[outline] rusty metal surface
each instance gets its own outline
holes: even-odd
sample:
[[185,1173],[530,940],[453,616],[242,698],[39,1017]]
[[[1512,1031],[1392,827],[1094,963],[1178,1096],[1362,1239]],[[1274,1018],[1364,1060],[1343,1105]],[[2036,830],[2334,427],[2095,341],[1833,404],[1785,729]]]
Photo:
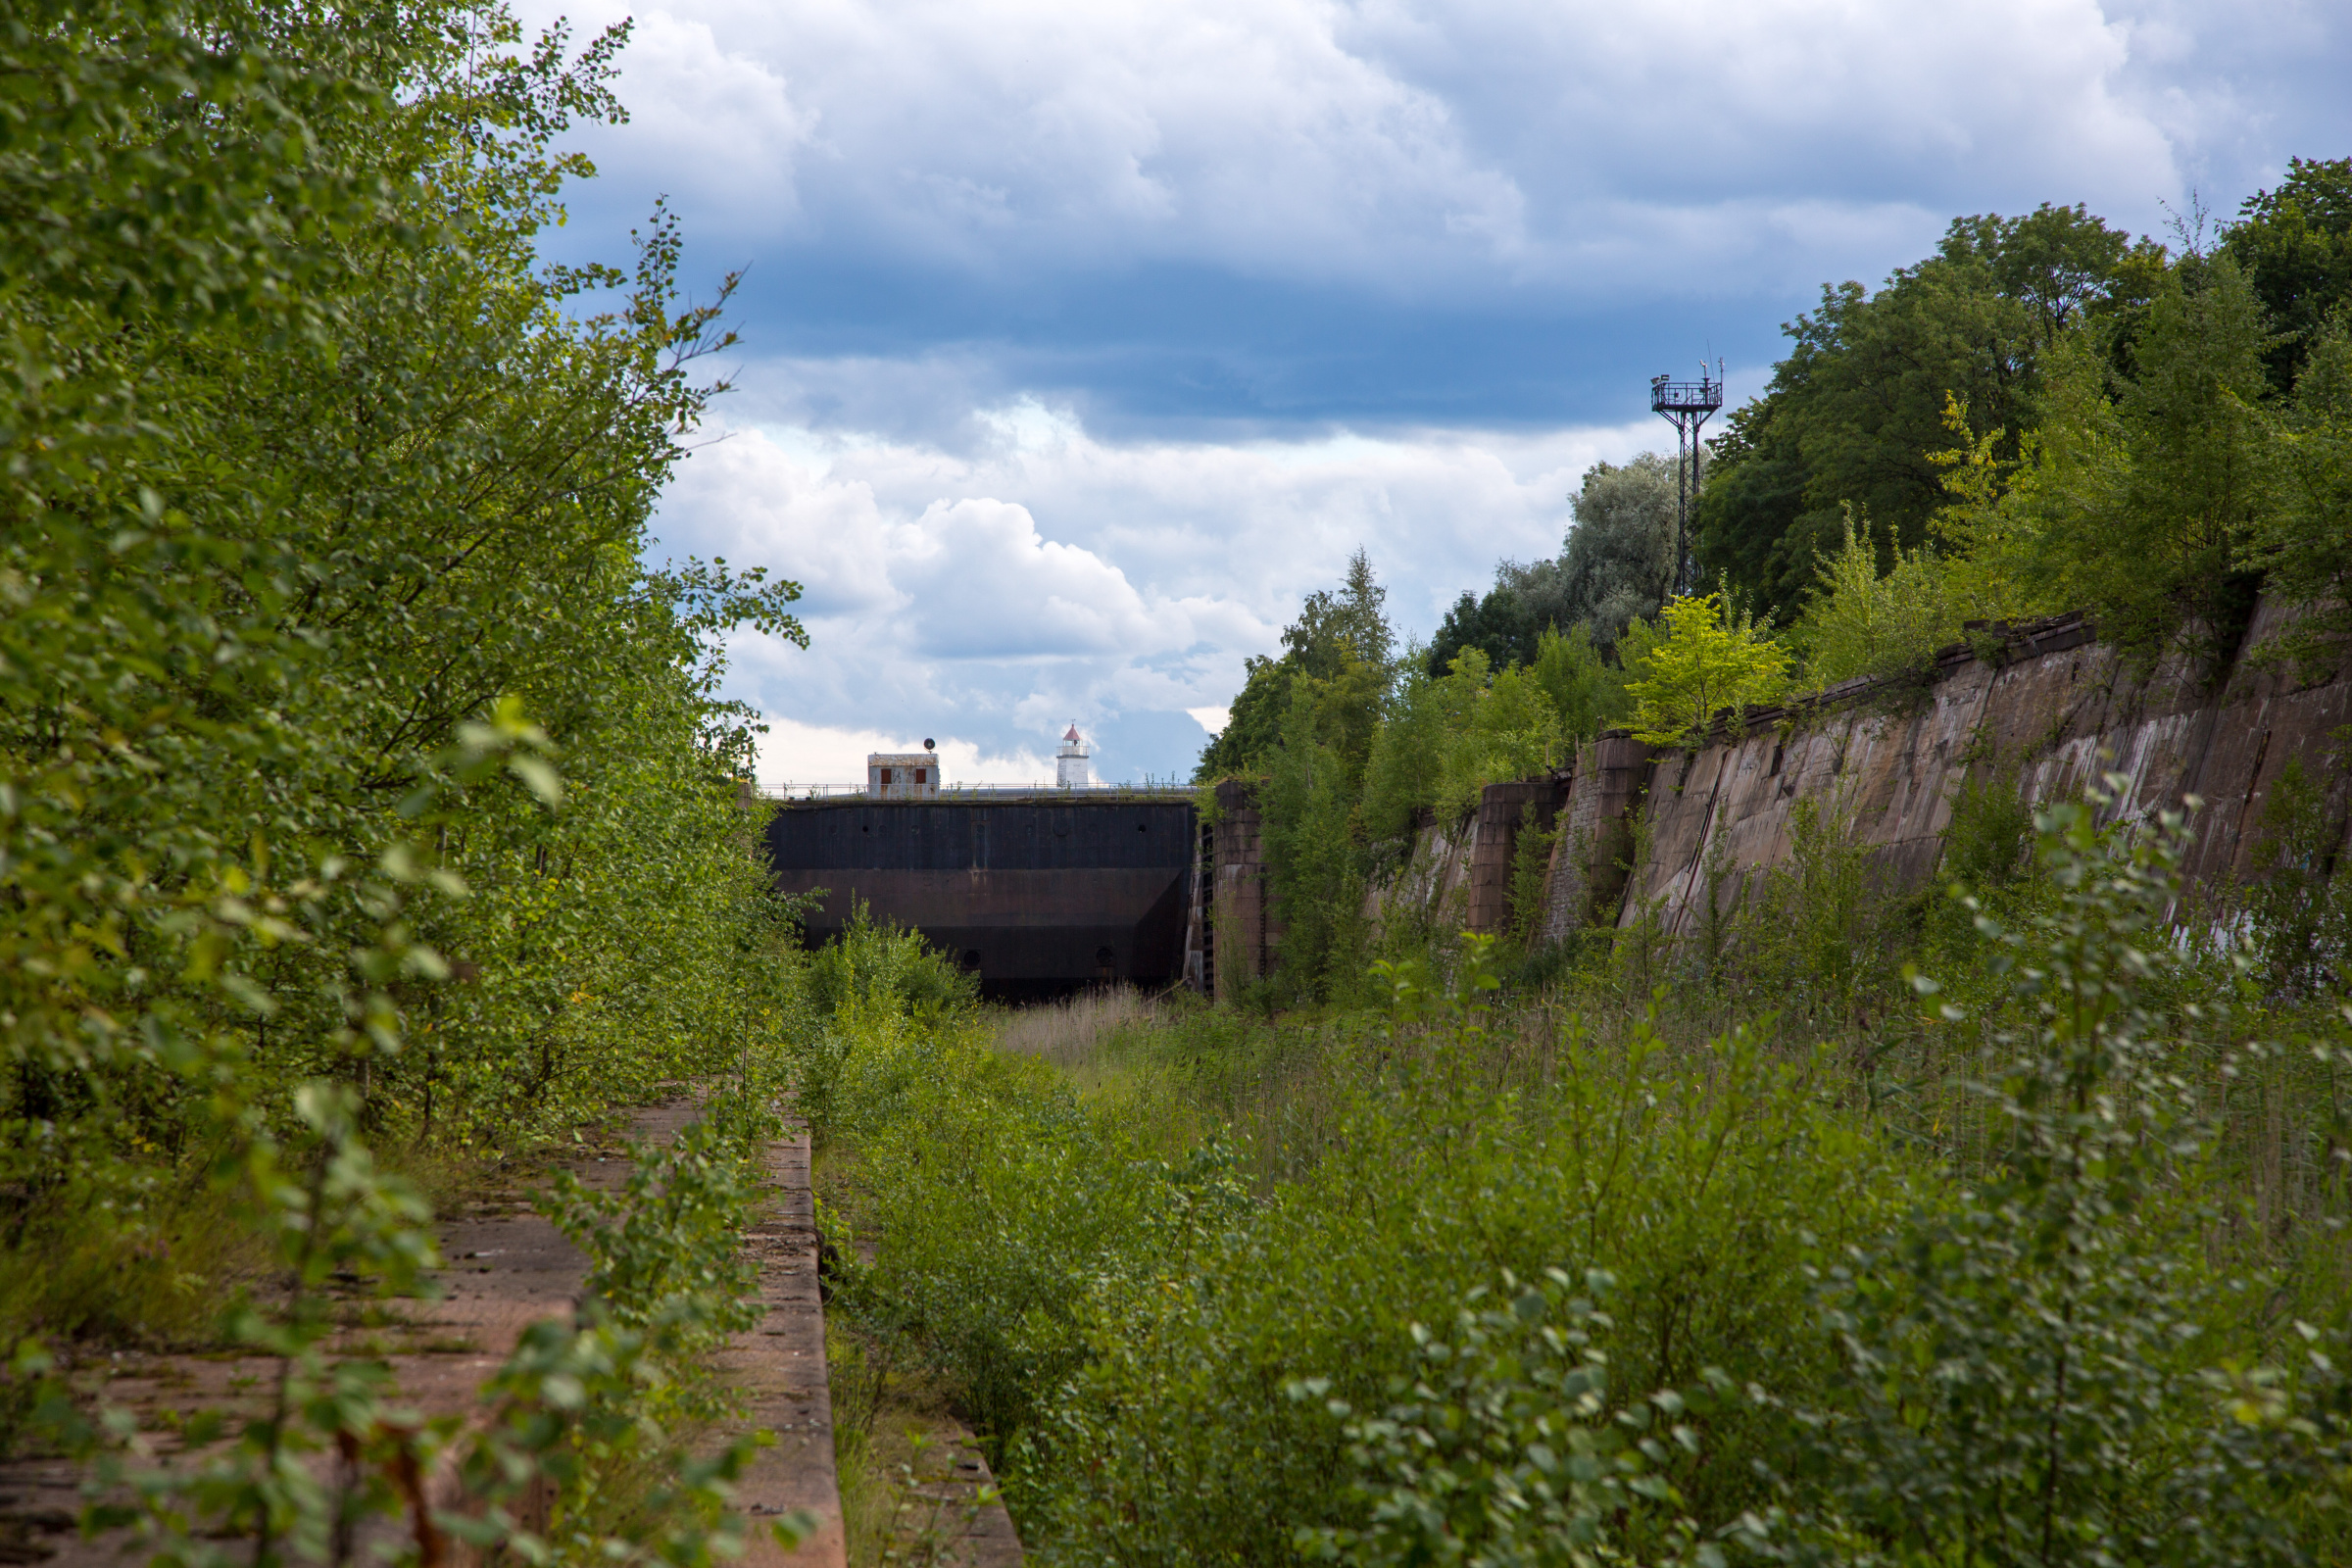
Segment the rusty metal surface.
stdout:
[[891,921],[919,930],[989,985],[1082,984],[1114,980],[1156,985],[1181,977],[1195,838],[1191,803],[1128,799],[1011,803],[814,803],[786,805],[769,822],[766,845],[781,892],[825,895],[804,925],[812,944],[837,937],[860,902],[875,922]]

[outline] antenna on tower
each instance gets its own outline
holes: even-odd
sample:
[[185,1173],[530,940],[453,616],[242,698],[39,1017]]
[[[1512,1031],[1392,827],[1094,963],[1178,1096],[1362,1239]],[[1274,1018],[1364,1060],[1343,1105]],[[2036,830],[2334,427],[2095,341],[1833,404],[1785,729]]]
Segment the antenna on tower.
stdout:
[[1663,373],[1651,379],[1651,409],[1674,424],[1678,434],[1678,517],[1673,578],[1667,598],[1679,598],[1689,594],[1695,585],[1695,566],[1690,553],[1689,512],[1690,499],[1697,492],[1702,449],[1699,432],[1707,418],[1722,406],[1722,364],[1718,359],[1712,376],[1703,361],[1699,380],[1678,382]]

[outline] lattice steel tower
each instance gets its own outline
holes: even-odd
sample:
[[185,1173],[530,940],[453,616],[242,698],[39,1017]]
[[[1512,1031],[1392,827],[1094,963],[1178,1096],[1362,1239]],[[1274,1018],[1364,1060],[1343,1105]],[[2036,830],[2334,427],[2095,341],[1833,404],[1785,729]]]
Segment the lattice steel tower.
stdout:
[[1694,382],[1675,382],[1663,373],[1651,379],[1651,410],[1675,424],[1678,434],[1678,513],[1674,578],[1668,598],[1678,598],[1690,593],[1695,585],[1695,568],[1690,548],[1689,509],[1691,496],[1697,491],[1702,448],[1699,433],[1708,416],[1720,409],[1723,400],[1720,361],[1712,377],[1702,362],[1700,378]]

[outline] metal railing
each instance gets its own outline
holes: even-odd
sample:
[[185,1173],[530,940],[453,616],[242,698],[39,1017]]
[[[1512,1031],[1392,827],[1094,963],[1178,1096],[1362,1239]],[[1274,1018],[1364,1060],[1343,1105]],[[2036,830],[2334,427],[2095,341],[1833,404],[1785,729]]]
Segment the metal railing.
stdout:
[[760,799],[783,802],[855,798],[871,798],[896,804],[906,801],[1003,799],[1047,797],[1191,796],[1192,786],[1180,782],[1148,778],[1142,782],[1100,782],[1083,785],[1061,785],[1045,781],[1021,784],[941,784],[936,791],[917,795],[896,794],[896,785],[877,794],[861,783],[788,783],[755,788],[753,792]]
[[1711,414],[1720,409],[1723,402],[1723,390],[1721,381],[1705,379],[1695,382],[1675,382],[1660,377],[1652,380],[1652,411],[1661,414],[1684,413]]

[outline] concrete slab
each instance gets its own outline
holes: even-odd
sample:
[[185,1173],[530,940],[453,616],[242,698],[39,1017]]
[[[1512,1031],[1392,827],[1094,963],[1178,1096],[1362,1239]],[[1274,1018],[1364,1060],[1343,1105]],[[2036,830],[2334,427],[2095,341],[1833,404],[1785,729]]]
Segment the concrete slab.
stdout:
[[[744,1243],[760,1261],[763,1320],[723,1351],[728,1374],[751,1396],[748,1424],[771,1428],[778,1443],[760,1453],[738,1491],[756,1537],[746,1564],[837,1568],[843,1562],[805,1130],[771,1147],[766,1160],[770,1199]],[[382,1355],[392,1371],[400,1401],[427,1415],[477,1415],[478,1390],[504,1361],[528,1324],[574,1311],[587,1260],[515,1188],[480,1195],[441,1227],[440,1299],[386,1302],[396,1321],[346,1335],[344,1353]],[[182,1417],[200,1408],[223,1408],[234,1421],[266,1410],[276,1366],[265,1358],[235,1354],[122,1352],[78,1379],[107,1403],[130,1410],[163,1465],[194,1462],[175,1436]],[[137,1559],[133,1535],[122,1530],[85,1541],[75,1533],[83,1475],[65,1461],[37,1460],[0,1465],[0,1564],[41,1564],[48,1568],[119,1568]],[[658,1146],[675,1137],[699,1112],[690,1100],[634,1114],[629,1136]],[[612,1188],[626,1180],[630,1158],[618,1148],[584,1153],[562,1164],[592,1188]],[[824,1521],[819,1534],[788,1558],[762,1525],[799,1506]]]

